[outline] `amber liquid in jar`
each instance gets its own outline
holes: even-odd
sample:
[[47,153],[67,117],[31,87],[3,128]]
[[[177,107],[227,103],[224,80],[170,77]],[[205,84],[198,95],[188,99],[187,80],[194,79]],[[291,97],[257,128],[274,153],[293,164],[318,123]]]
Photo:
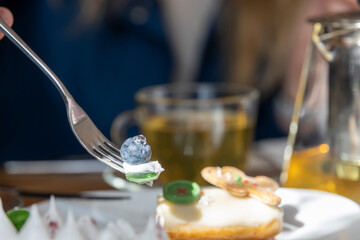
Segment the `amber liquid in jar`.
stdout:
[[328,155],[329,147],[326,143],[319,146],[299,151],[295,151],[292,155],[288,173],[288,178],[284,186],[285,187],[314,189],[332,192],[342,195],[351,199],[360,204],[360,163],[348,161],[338,161],[329,159]]

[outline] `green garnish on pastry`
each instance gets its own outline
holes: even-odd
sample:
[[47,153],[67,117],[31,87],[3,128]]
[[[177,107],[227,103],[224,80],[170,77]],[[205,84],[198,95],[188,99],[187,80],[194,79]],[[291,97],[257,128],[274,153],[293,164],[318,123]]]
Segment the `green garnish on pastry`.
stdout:
[[6,213],[9,219],[13,224],[15,227],[17,231],[21,231],[20,230],[28,218],[29,216],[29,211],[25,209],[21,209],[17,208],[16,209],[10,210]]

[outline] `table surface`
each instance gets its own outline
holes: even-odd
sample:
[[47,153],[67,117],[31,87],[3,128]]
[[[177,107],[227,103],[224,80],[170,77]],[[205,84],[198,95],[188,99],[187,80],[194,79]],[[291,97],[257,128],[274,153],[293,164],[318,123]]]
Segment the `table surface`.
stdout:
[[[41,193],[58,194],[69,193],[67,194],[77,193],[85,191],[103,190],[114,189],[106,183],[103,179],[101,173],[90,173],[68,174],[12,174],[6,173],[4,169],[0,169],[0,185],[3,186],[14,187],[22,191],[37,193]],[[23,197],[24,201],[24,205],[27,206],[36,202],[43,200],[48,197],[28,196]]]

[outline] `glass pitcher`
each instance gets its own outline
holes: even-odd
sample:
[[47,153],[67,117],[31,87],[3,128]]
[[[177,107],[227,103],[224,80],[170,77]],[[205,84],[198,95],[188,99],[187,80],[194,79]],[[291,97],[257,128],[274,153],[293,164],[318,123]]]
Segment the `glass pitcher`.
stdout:
[[[300,79],[286,148],[284,152],[284,162],[281,183],[287,187],[310,188],[334,192],[348,197],[360,203],[360,12],[350,12],[340,14],[311,19],[313,24],[312,43],[309,48]],[[323,92],[326,97],[321,104],[321,108],[315,106],[313,98]],[[318,83],[325,80],[327,88],[316,88]]]

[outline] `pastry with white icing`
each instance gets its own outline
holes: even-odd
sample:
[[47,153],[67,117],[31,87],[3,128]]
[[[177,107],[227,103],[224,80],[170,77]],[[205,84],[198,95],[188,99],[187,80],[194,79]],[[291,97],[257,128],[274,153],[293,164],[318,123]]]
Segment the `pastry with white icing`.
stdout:
[[202,174],[205,179],[218,187],[205,187],[200,190],[193,183],[185,181],[175,181],[164,186],[163,193],[158,199],[157,216],[161,224],[166,230],[170,238],[178,240],[193,239],[272,239],[282,230],[283,214],[282,208],[278,207],[281,199],[272,192],[277,185],[273,180],[265,177],[250,178],[239,170],[231,167],[215,168],[210,167],[203,170]]

